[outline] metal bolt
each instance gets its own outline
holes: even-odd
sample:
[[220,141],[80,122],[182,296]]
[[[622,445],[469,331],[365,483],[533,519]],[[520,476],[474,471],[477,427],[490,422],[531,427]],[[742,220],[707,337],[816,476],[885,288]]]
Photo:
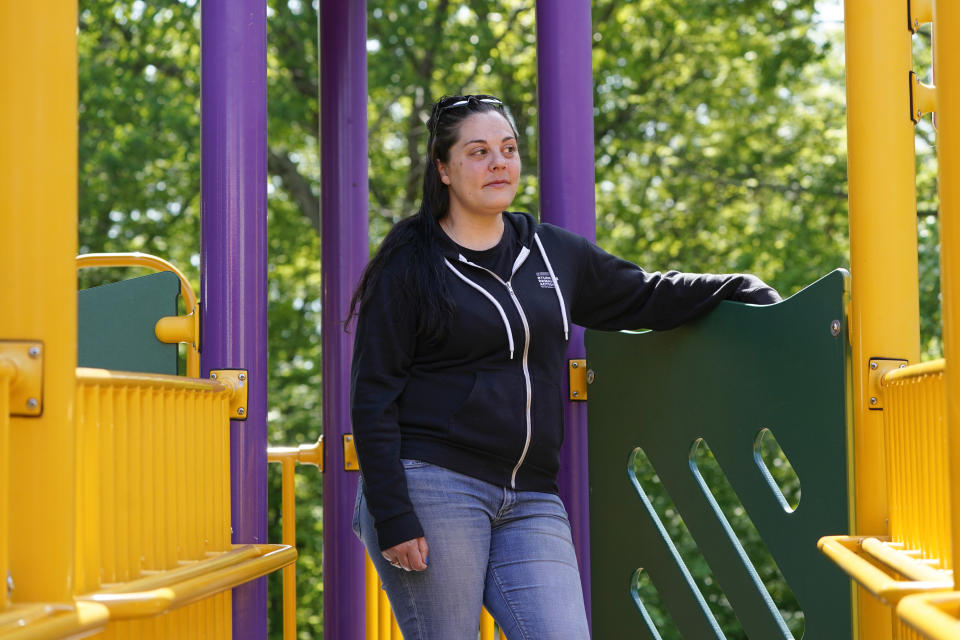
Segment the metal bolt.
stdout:
[[245,415],[245,409],[242,407],[241,407],[237,409],[237,414],[243,416],[241,415]]
[[210,376],[211,379],[217,379],[217,374],[215,373],[211,373]]
[[871,397],[870,399],[870,403],[871,405],[875,405],[878,403],[878,399],[875,397]]
[[587,381],[588,385],[593,383],[595,378],[595,374],[593,370],[592,369],[588,369],[587,374]]
[[7,590],[8,596],[12,594],[15,588],[14,581],[12,575],[8,570],[7,581]]
[[242,373],[240,373],[238,377],[239,380],[241,381],[245,381],[246,379],[246,374]]
[[30,357],[35,359],[39,357],[40,353],[40,351],[39,347],[33,346],[29,348],[28,353]]
[[575,390],[571,392],[573,397],[578,397],[579,393],[579,392]]
[[574,368],[578,368],[578,362],[575,361],[571,363],[571,367]]
[[830,326],[831,335],[835,337],[838,336],[841,330],[841,324],[839,320],[835,319],[831,321]]
[[876,362],[871,362],[870,364],[870,368],[871,370],[875,370],[878,369],[878,363]]
[[922,111],[919,109],[917,109],[916,115],[918,119],[921,119],[923,114],[922,115]]
[[38,406],[38,400],[35,398],[28,398],[27,402],[26,403],[27,408],[31,410],[35,410]]

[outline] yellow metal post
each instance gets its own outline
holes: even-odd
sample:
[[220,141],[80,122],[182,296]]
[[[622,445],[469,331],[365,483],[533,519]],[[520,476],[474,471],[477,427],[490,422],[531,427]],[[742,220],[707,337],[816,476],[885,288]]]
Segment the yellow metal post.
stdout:
[[[11,382],[16,374],[16,370],[10,361],[0,356],[0,505],[7,505],[9,498],[9,476],[5,471],[9,466],[9,401]],[[6,576],[8,569],[8,543],[10,531],[9,526],[10,522],[9,511],[5,506],[0,506],[0,576]],[[6,585],[0,585],[0,613],[7,608],[8,600]]]
[[374,566],[369,556],[365,556],[365,640],[376,640],[380,637],[378,593],[380,590],[379,580]]
[[[960,32],[960,8],[955,1],[939,1],[934,7],[934,60],[937,71],[936,79],[938,112],[937,123],[939,214],[941,241],[941,286],[943,310],[943,331],[946,362],[946,378],[947,418],[951,496],[952,542],[954,559],[960,551],[960,376],[957,372],[956,363],[960,362],[960,313],[960,296],[957,289],[960,284],[960,228],[957,218],[960,213],[960,81],[960,47],[956,38]],[[960,572],[955,571],[955,589],[960,589]]]
[[[867,388],[870,358],[900,358],[915,362],[919,359],[918,279],[916,229],[914,133],[909,104],[909,72],[911,68],[911,34],[907,26],[905,0],[845,0],[849,204],[850,208],[852,291],[850,322],[853,364],[854,469],[853,532],[874,535],[887,533],[887,519],[882,411],[871,409]],[[857,637],[872,640],[891,637],[890,611],[860,590],[857,609]]]
[[[282,543],[296,549],[295,478],[295,458],[290,457],[282,460]],[[285,640],[294,640],[296,636],[297,625],[296,616],[297,599],[296,594],[296,568],[294,563],[283,568],[283,632]]]
[[77,248],[77,5],[75,0],[52,0],[48,2],[0,2],[0,119],[0,278],[5,302],[0,319],[0,340],[36,340],[42,342],[43,379],[40,417],[13,416],[10,420],[10,467],[5,469],[17,490],[10,494],[9,512],[12,529],[9,541],[10,569],[15,585],[11,601],[71,602],[75,551],[75,463],[74,395],[76,359],[76,278],[73,266]]

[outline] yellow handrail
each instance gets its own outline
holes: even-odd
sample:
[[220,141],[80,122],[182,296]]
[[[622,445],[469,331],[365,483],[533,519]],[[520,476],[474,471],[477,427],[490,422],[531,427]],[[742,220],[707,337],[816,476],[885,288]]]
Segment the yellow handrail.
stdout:
[[[909,566],[909,559],[904,556],[891,563],[887,552],[877,553],[877,546],[870,542],[864,550],[864,542],[872,539],[852,536],[825,536],[818,541],[818,548],[853,579],[883,603],[889,605],[894,605],[908,595],[946,590],[952,588],[952,574],[947,571],[941,571],[934,575],[926,572],[933,570],[928,567],[921,568],[918,562],[913,569],[904,569]],[[898,568],[914,575],[921,574],[930,579],[918,580],[900,580],[890,575],[889,571],[897,571]],[[879,540],[873,539],[876,544],[880,544]]]
[[[282,543],[296,548],[295,478],[294,468],[297,463],[314,465],[321,471],[323,470],[323,437],[322,434],[314,444],[291,447],[268,447],[268,462],[281,463],[281,497]],[[291,564],[283,568],[283,640],[294,640],[296,636],[296,564]]]
[[6,640],[42,640],[58,638],[70,638],[87,635],[105,627],[109,621],[109,610],[101,604],[79,602],[74,605],[54,604],[36,604],[16,606],[0,615],[0,635]]
[[159,272],[167,271],[176,275],[180,282],[181,293],[187,312],[186,316],[173,316],[160,319],[156,326],[156,334],[159,341],[170,344],[182,342],[187,344],[187,377],[199,378],[200,320],[200,310],[195,292],[184,274],[171,263],[159,257],[138,252],[129,253],[100,253],[82,254],[77,256],[77,269],[101,267],[140,267],[149,268]]
[[947,593],[926,594],[909,596],[900,601],[896,608],[897,615],[901,620],[921,634],[926,638],[935,638],[939,640],[960,640],[960,593],[955,591]]
[[194,565],[149,576],[98,592],[77,597],[76,601],[102,605],[108,609],[111,619],[119,620],[153,616],[208,597],[264,575],[295,562],[297,555],[296,549],[287,545],[243,545],[210,560],[202,561]]

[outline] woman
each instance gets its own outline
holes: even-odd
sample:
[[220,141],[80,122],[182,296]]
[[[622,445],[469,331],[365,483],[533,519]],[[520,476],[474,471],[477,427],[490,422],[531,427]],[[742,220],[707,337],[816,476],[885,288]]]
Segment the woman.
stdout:
[[511,640],[539,638],[555,640],[589,638],[577,566],[566,513],[557,495],[558,454],[563,438],[561,378],[571,322],[595,329],[668,329],[706,312],[723,299],[764,304],[779,301],[778,293],[753,276],[648,273],[565,230],[507,210],[516,193],[520,172],[517,131],[508,109],[492,95],[446,97],[435,104],[429,123],[428,157],[419,212],[395,225],[366,269],[352,301],[358,316],[352,375],[352,423],[362,474],[354,524],[383,582],[405,639],[451,640],[476,638],[482,602]]

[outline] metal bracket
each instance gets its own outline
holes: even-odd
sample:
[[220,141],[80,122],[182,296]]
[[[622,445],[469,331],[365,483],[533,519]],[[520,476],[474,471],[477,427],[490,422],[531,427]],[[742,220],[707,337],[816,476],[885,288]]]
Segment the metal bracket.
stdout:
[[231,391],[229,411],[231,420],[246,420],[248,411],[248,370],[234,369],[220,369],[210,371],[210,378],[216,380]]
[[155,335],[160,342],[167,344],[185,343],[191,345],[194,349],[199,350],[200,328],[200,304],[198,303],[194,309],[184,316],[167,316],[159,319],[155,326]]
[[901,359],[873,358],[869,360],[867,393],[868,407],[871,410],[883,410],[883,403],[881,391],[881,380],[886,373],[897,368],[903,368],[907,366],[909,360]]
[[[588,398],[587,387],[588,383],[588,371],[585,359],[574,359],[568,361],[569,387],[569,399],[572,401],[586,401]],[[592,379],[592,371],[589,375]]]
[[908,18],[908,28],[912,33],[916,33],[921,25],[933,21],[933,4],[932,0],[907,0]]
[[909,71],[910,93],[910,100],[911,120],[917,125],[926,113],[934,113],[937,109],[937,96],[936,87],[921,83],[917,74],[913,71]]
[[354,440],[352,434],[343,434],[344,471],[359,471],[359,465]]
[[0,341],[0,363],[5,362],[14,372],[10,385],[10,414],[15,416],[36,417],[42,415],[43,403],[43,343],[38,341]]

